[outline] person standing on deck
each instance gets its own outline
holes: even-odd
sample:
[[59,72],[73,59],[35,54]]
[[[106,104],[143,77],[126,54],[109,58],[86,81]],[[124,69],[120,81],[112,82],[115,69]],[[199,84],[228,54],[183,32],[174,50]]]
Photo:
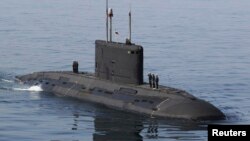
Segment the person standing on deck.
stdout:
[[159,79],[158,75],[155,76],[156,89],[158,89]]
[[153,88],[155,88],[155,75],[153,73],[152,76]]
[[148,76],[150,88],[152,88],[152,74],[150,73],[149,72]]

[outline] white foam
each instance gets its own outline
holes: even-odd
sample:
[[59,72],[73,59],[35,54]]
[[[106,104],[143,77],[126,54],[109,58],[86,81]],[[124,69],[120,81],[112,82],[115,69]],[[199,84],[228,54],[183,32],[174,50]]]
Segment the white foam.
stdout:
[[32,91],[42,91],[44,90],[40,87],[42,86],[32,86],[27,90]]
[[28,88],[13,88],[13,90],[24,91],[34,91],[37,92],[42,91],[44,90],[40,87],[42,86],[32,86]]
[[11,83],[15,82],[13,80],[1,79],[1,80],[5,82]]

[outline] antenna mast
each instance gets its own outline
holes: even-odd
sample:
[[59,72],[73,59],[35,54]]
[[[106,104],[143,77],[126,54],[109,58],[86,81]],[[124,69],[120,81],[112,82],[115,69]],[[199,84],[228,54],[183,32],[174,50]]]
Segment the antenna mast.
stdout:
[[110,36],[110,42],[112,42],[112,22],[113,12],[112,8],[109,8],[108,11],[108,15],[110,19],[110,34],[109,32]]
[[131,43],[131,10],[130,8],[129,15],[129,40]]
[[108,0],[106,0],[106,40],[108,43]]

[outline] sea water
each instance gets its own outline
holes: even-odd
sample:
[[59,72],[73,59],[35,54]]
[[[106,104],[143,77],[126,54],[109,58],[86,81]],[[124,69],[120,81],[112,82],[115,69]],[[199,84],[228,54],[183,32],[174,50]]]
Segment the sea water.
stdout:
[[77,60],[81,71],[94,72],[94,43],[96,39],[105,39],[105,0],[0,0],[0,140],[7,141],[32,141],[36,140],[43,141],[57,140],[64,141],[84,141],[88,140],[99,141],[118,141],[189,140],[207,140],[207,124],[211,123],[226,124],[250,124],[250,118],[250,21],[250,0],[244,0],[118,0],[109,0],[109,6],[113,8],[114,13],[113,22],[113,31],[119,34],[113,34],[114,41],[124,42],[128,35],[128,11],[132,10],[132,42],[144,46],[144,80],[147,81],[147,73],[159,74],[160,84],[182,89],[194,95],[211,103],[220,109],[227,116],[226,120],[205,122],[201,121],[159,120],[138,115],[114,110],[97,105],[65,97],[58,97],[44,91],[38,86],[28,86],[17,83],[15,79],[15,75],[21,75],[38,71],[63,70],[71,70],[72,61]]

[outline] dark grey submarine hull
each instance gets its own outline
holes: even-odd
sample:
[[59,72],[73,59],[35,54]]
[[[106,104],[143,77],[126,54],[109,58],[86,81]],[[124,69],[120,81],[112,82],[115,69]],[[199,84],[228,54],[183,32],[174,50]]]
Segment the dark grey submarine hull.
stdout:
[[221,111],[211,104],[203,100],[197,98],[186,92],[185,91],[169,87],[159,86],[159,89],[154,89],[150,88],[148,84],[144,84],[138,85],[131,84],[115,83],[111,81],[98,78],[94,74],[83,72],[75,73],[67,71],[61,71],[59,72],[37,72],[21,76],[17,76],[17,79],[26,84],[31,85],[41,85],[44,91],[53,93],[57,95],[63,96],[67,96],[75,98],[82,100],[101,104],[111,108],[147,115],[153,117],[168,118],[172,118],[194,120],[211,120],[224,119],[225,115]]

